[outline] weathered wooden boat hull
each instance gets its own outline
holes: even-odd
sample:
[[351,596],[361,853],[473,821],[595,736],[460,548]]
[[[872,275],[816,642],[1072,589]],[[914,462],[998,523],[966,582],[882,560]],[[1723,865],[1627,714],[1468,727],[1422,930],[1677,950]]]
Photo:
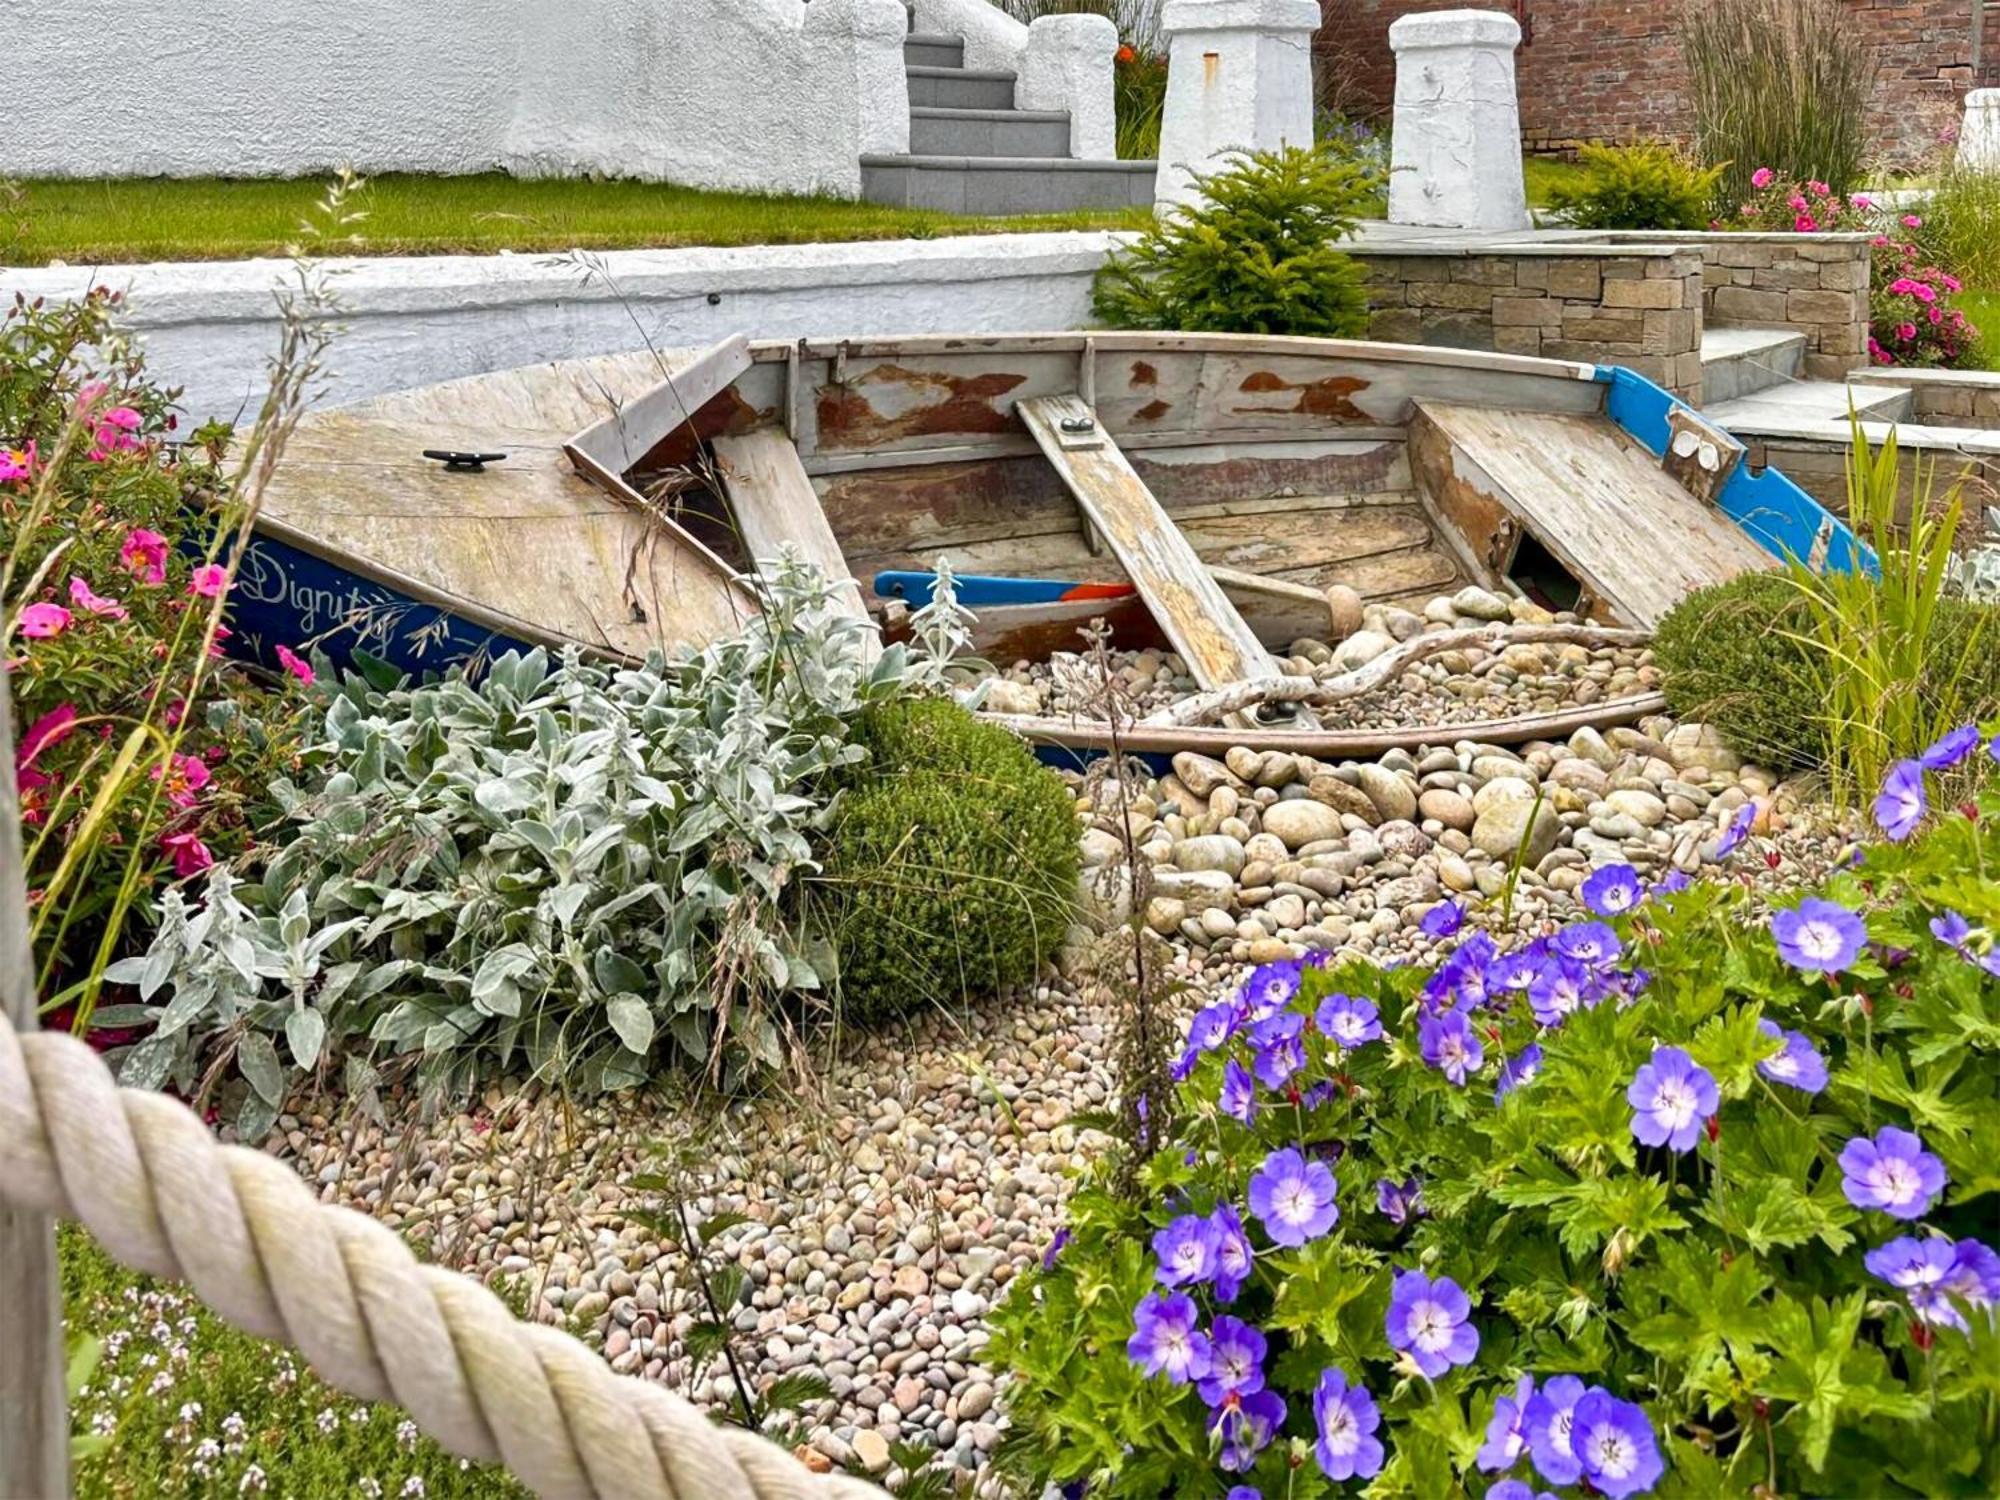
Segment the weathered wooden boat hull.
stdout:
[[[511,645],[572,642],[614,658],[707,641],[738,627],[755,603],[740,581],[782,540],[855,583],[849,605],[897,630],[897,602],[874,593],[877,574],[928,569],[942,553],[958,571],[1121,583],[1141,531],[1169,546],[1165,572],[1137,579],[1147,597],[1006,605],[982,611],[977,648],[1000,663],[1075,648],[1079,626],[1103,617],[1128,645],[1184,638],[1190,623],[1242,622],[1212,671],[1255,673],[1254,658],[1325,630],[1324,589],[1343,583],[1368,601],[1412,605],[1467,584],[1537,597],[1605,623],[1650,626],[1688,588],[1792,554],[1835,569],[1871,565],[1855,538],[1780,474],[1750,475],[1731,440],[1631,372],[1560,361],[1339,341],[1219,335],[1076,333],[722,345],[694,356],[623,355],[501,372],[309,416],[273,485],[245,583],[247,642],[359,647],[415,673],[482,659]],[[1381,732],[1239,726],[1135,730],[1134,750],[1245,742],[1338,757],[1428,740],[1512,740],[1632,720],[1660,706],[1651,694],[1549,716]],[[1045,718],[1010,724],[1057,754],[1105,749],[1098,728]],[[1108,482],[1128,486],[1139,533],[1106,539],[1107,515],[1074,488]],[[507,452],[483,473],[450,473],[417,457],[422,448]],[[1114,454],[1097,479],[1063,475],[1070,446]],[[1176,576],[1201,599],[1175,623]]]

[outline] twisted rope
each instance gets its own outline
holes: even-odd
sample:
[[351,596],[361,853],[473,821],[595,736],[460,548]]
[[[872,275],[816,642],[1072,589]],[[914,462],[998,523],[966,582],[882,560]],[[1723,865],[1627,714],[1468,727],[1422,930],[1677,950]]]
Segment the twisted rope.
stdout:
[[80,1221],[113,1257],[132,1269],[188,1282],[203,1302],[238,1328],[298,1348],[321,1377],[361,1399],[394,1402],[446,1448],[469,1459],[500,1462],[545,1500],[879,1500],[876,1487],[845,1476],[816,1474],[757,1433],[712,1425],[696,1408],[652,1382],[615,1375],[599,1357],[565,1333],[518,1321],[491,1292],[457,1273],[421,1264],[399,1237],[363,1213],[320,1203],[290,1168],[258,1151],[220,1144],[185,1106],[160,1094],[120,1088],[92,1049],[62,1033],[20,1033],[0,1015],[0,1201]]

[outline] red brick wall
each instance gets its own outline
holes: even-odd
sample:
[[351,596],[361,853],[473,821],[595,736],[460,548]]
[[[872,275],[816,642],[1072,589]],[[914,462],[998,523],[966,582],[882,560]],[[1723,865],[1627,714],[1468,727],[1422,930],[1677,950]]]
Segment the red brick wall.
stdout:
[[[1531,150],[1561,149],[1585,141],[1684,138],[1689,126],[1677,30],[1679,0],[1514,0],[1491,7],[1511,11],[1523,23],[1524,43],[1517,57],[1524,141]],[[1951,121],[1964,91],[1973,86],[1970,0],[1844,0],[1856,23],[1877,39],[1882,63],[1870,123],[1876,150],[1910,164],[1936,145],[1937,131]],[[1321,0],[1328,20],[1318,39],[1321,86],[1326,103],[1353,113],[1386,117],[1394,97],[1394,61],[1387,42],[1388,25],[1403,14],[1458,7],[1466,0]],[[1987,27],[1981,83],[2000,81],[2000,6]]]

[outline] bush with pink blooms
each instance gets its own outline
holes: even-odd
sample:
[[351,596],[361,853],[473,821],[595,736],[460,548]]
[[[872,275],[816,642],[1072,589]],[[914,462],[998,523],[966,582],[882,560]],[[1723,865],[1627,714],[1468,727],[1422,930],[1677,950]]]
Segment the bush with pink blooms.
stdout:
[[1797,182],[1783,178],[1768,167],[1758,167],[1751,177],[1752,194],[1720,228],[1771,232],[1864,232],[1873,235],[1869,352],[1872,362],[1883,365],[1955,367],[1971,363],[1980,333],[1951,301],[1963,288],[1959,280],[1942,267],[1930,263],[1916,241],[1924,219],[1917,213],[1886,209],[1863,194],[1841,195],[1820,181]]
[[226,428],[178,439],[172,392],[146,380],[142,360],[117,333],[117,295],[99,290],[81,301],[50,305],[19,300],[0,317],[0,651],[12,700],[15,742],[12,771],[21,794],[33,930],[47,997],[60,1005],[86,998],[91,976],[138,941],[152,894],[162,882],[190,876],[252,842],[266,783],[292,757],[302,700],[295,692],[272,693],[221,658],[230,570],[200,552],[211,525],[202,516],[227,489],[221,466]]

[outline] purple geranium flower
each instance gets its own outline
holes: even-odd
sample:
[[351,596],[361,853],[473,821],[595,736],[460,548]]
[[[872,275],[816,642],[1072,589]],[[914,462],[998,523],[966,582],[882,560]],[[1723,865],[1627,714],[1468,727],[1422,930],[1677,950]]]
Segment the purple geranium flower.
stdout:
[[1842,905],[1816,897],[1806,897],[1795,909],[1773,913],[1770,924],[1781,958],[1791,967],[1807,972],[1836,973],[1850,966],[1867,942],[1866,926],[1858,915]]
[[1257,1111],[1256,1088],[1255,1081],[1250,1072],[1237,1060],[1233,1058],[1226,1063],[1217,1104],[1223,1112],[1247,1125],[1252,1122]]
[[1543,1048],[1538,1044],[1530,1044],[1514,1057],[1504,1063],[1499,1073],[1494,1097],[1496,1104],[1517,1088],[1530,1082],[1537,1076],[1544,1056]]
[[1545,1027],[1558,1027],[1570,1014],[1595,1003],[1599,993],[1599,982],[1583,965],[1553,953],[1544,964],[1529,988],[1530,1007],[1537,1022]]
[[1183,1082],[1191,1075],[1203,1054],[1192,1045],[1187,1045],[1169,1066],[1168,1071],[1169,1079],[1177,1084]]
[[1128,1342],[1128,1357],[1148,1375],[1165,1374],[1174,1385],[1184,1385],[1208,1375],[1211,1356],[1208,1338],[1198,1329],[1198,1310],[1191,1298],[1181,1293],[1154,1293],[1142,1300],[1134,1311],[1135,1331]]
[[1429,909],[1419,924],[1423,934],[1434,939],[1448,938],[1456,934],[1463,926],[1466,908],[1464,904],[1454,899],[1448,899]]
[[1231,1487],[1225,1496],[1225,1500],[1263,1500],[1261,1492],[1255,1486],[1240,1485]]
[[1583,1477],[1598,1491],[1617,1500],[1652,1489],[1665,1470],[1651,1426],[1640,1406],[1614,1397],[1601,1388],[1592,1387],[1577,1403],[1573,1412],[1570,1439],[1571,1449],[1581,1466]]
[[1585,905],[1598,916],[1609,917],[1621,915],[1634,909],[1642,899],[1642,891],[1637,873],[1629,864],[1608,864],[1596,870],[1583,882],[1580,892]]
[[1469,1074],[1478,1069],[1483,1061],[1483,1046],[1465,1014],[1454,1011],[1419,1018],[1419,1039],[1421,1055],[1426,1062],[1440,1069],[1453,1084],[1463,1086]]
[[1456,1282],[1445,1276],[1433,1281],[1419,1270],[1396,1273],[1386,1320],[1387,1337],[1392,1347],[1407,1353],[1423,1375],[1434,1379],[1452,1366],[1466,1364],[1475,1357],[1479,1344],[1478,1332],[1469,1324],[1470,1300]]
[[1526,1481],[1514,1477],[1497,1481],[1486,1493],[1485,1500],[1559,1500],[1556,1496],[1546,1491],[1538,1492]]
[[1547,1481],[1560,1485],[1574,1484],[1583,1468],[1572,1448],[1573,1412],[1586,1393],[1583,1381],[1572,1376],[1556,1376],[1534,1393],[1524,1408],[1523,1422],[1533,1467]]
[[1218,1246],[1214,1227],[1206,1217],[1191,1214],[1178,1217],[1152,1236],[1152,1248],[1157,1260],[1156,1278],[1167,1286],[1180,1287],[1206,1282],[1214,1276]]
[[1477,1466],[1484,1471],[1502,1471],[1512,1467],[1526,1447],[1527,1441],[1524,1430],[1525,1411],[1534,1394],[1534,1383],[1531,1376],[1523,1375],[1519,1379],[1513,1395],[1500,1395],[1496,1400],[1494,1413],[1487,1425],[1484,1443],[1477,1456]]
[[1335,1367],[1324,1369],[1314,1392],[1313,1407],[1318,1435],[1314,1453],[1325,1476],[1340,1482],[1354,1477],[1369,1478],[1380,1472],[1384,1459],[1384,1448],[1373,1435],[1380,1425],[1380,1413],[1371,1395],[1361,1384],[1350,1385],[1345,1370]]
[[1308,1161],[1297,1149],[1285,1148],[1271,1153],[1249,1183],[1249,1207],[1276,1245],[1298,1248],[1325,1233],[1338,1221],[1335,1178],[1331,1169],[1321,1161]]
[[1652,885],[1651,893],[1656,899],[1673,895],[1686,890],[1692,885],[1692,878],[1687,872],[1679,869],[1673,869],[1664,877]]
[[1052,1270],[1065,1246],[1069,1243],[1072,1237],[1072,1231],[1066,1226],[1058,1229],[1042,1255],[1042,1266],[1045,1271]]
[[1528,990],[1541,971],[1546,955],[1544,944],[1536,941],[1497,959],[1486,974],[1489,991],[1520,992]]
[[1411,1217],[1424,1217],[1428,1211],[1423,1199],[1421,1179],[1411,1176],[1400,1184],[1389,1178],[1377,1180],[1377,1209],[1400,1227]]
[[1232,1303],[1252,1270],[1254,1253],[1240,1217],[1229,1203],[1218,1204],[1210,1219],[1216,1238],[1216,1251],[1213,1287],[1218,1300],[1225,1304]]
[[1917,1134],[1886,1125],[1871,1139],[1864,1137],[1850,1138],[1837,1159],[1843,1171],[1843,1190],[1849,1202],[1858,1208],[1878,1210],[1898,1219],[1916,1219],[1923,1215],[1948,1182],[1942,1161],[1925,1150]]
[[1947,910],[1943,915],[1931,919],[1929,926],[1934,938],[1962,955],[1966,954],[1972,929],[1971,924],[1962,914],[1954,910]]
[[1724,830],[1712,852],[1712,858],[1717,861],[1727,858],[1747,839],[1756,820],[1757,812],[1755,803],[1746,803],[1737,812]]
[[1917,761],[1927,771],[1944,771],[1957,766],[1978,747],[1981,737],[1979,726],[1969,723],[1950,731],[1922,752]]
[[1693,1148],[1701,1135],[1705,1121],[1716,1112],[1720,1099],[1714,1078],[1679,1047],[1659,1046],[1635,1075],[1625,1095],[1634,1110],[1631,1131],[1642,1144],[1684,1152]]
[[1281,960],[1262,965],[1251,973],[1244,984],[1243,999],[1250,1020],[1258,1021],[1265,1019],[1288,1005],[1299,992],[1302,979],[1302,966],[1298,960]]
[[1213,1003],[1198,1011],[1191,1024],[1188,1045],[1199,1053],[1211,1052],[1225,1044],[1235,1033],[1238,1023],[1237,1007],[1232,1002],[1225,1000]]
[[1928,806],[1922,764],[1913,760],[1903,760],[1892,766],[1873,805],[1873,816],[1884,834],[1893,841],[1902,842],[1912,834],[1927,812]]
[[1264,1388],[1265,1377],[1262,1365],[1267,1349],[1266,1339],[1256,1328],[1232,1316],[1222,1315],[1214,1319],[1209,1335],[1211,1355],[1208,1374],[1197,1385],[1202,1400],[1211,1406],[1221,1405],[1227,1397],[1249,1395]]
[[1969,1331],[1966,1320],[1951,1303],[1945,1287],[1957,1264],[1956,1250],[1952,1241],[1940,1238],[1914,1238],[1905,1235],[1865,1254],[1863,1263],[1872,1275],[1906,1293],[1915,1317],[1925,1324]]
[[1599,922],[1576,923],[1557,932],[1552,944],[1561,955],[1595,970],[1609,965],[1621,955],[1622,946],[1615,932],[1606,924]]
[[1758,1072],[1766,1078],[1810,1094],[1816,1094],[1824,1090],[1828,1081],[1828,1070],[1825,1060],[1803,1033],[1784,1029],[1766,1017],[1759,1022],[1760,1034],[1783,1041],[1781,1051],[1757,1063]]
[[1957,1241],[1954,1247],[1954,1265],[1945,1282],[1945,1290],[1975,1307],[1989,1309],[2000,1302],[2000,1254],[1978,1240],[1969,1238]]
[[1255,1049],[1253,1063],[1257,1078],[1270,1088],[1280,1089],[1305,1065],[1303,1038],[1305,1018],[1296,1012],[1285,1011],[1271,1016],[1253,1026],[1249,1034],[1251,1043]]
[[1382,1036],[1378,1007],[1371,1001],[1342,994],[1331,994],[1322,1001],[1316,1012],[1315,1021],[1319,1031],[1340,1048],[1351,1049]]
[[1218,1461],[1224,1472],[1239,1473],[1249,1470],[1282,1426],[1286,1416],[1286,1405],[1275,1392],[1262,1390],[1225,1403],[1210,1414],[1210,1431],[1219,1431],[1222,1441],[1222,1451]]

